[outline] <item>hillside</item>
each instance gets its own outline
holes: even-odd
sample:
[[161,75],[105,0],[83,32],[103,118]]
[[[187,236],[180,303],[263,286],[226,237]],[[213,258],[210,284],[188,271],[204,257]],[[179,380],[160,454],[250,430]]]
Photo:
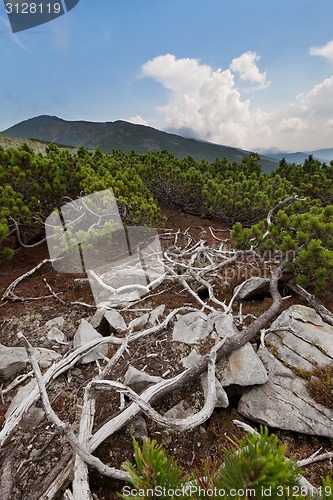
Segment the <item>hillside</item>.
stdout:
[[[104,152],[110,152],[116,148],[128,154],[132,149],[138,153],[151,152],[156,152],[166,149],[176,157],[182,159],[190,154],[197,162],[205,159],[209,162],[213,162],[217,158],[226,158],[230,161],[240,162],[243,158],[249,156],[250,152],[239,149],[191,139],[160,131],[151,127],[132,124],[125,121],[106,122],[102,123],[82,121],[66,121],[54,116],[43,115],[19,123],[1,132],[7,136],[19,138],[31,138],[43,141],[53,142],[64,145],[78,147],[82,146],[86,148],[99,149]],[[275,159],[262,157],[261,162],[264,171],[269,172],[275,169],[278,163]]]

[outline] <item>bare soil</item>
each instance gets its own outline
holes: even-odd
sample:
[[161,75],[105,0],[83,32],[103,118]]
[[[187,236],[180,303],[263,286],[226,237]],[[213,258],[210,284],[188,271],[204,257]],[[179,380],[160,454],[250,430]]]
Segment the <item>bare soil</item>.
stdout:
[[[89,286],[74,287],[73,278],[78,275],[60,274],[54,271],[50,264],[45,264],[41,269],[18,285],[16,293],[23,298],[49,295],[44,279],[66,304],[62,304],[53,297],[19,302],[7,301],[0,302],[0,343],[9,346],[20,346],[16,333],[22,330],[33,346],[53,348],[63,355],[69,349],[65,346],[53,345],[47,338],[46,321],[62,315],[66,321],[66,334],[69,340],[73,337],[81,319],[91,317],[95,310],[87,307],[69,304],[76,302],[94,304]],[[42,479],[54,469],[61,458],[70,449],[65,439],[55,431],[52,424],[44,419],[37,423],[30,417],[16,430],[3,451],[3,457],[14,450],[12,473],[14,477],[13,500],[39,498],[34,496]],[[146,419],[149,436],[165,446],[170,453],[179,460],[185,471],[200,466],[207,457],[220,464],[223,460],[225,448],[231,446],[230,439],[243,437],[244,433],[233,424],[232,419],[245,420],[237,412],[238,394],[230,396],[230,406],[226,409],[218,409],[206,423],[195,430],[183,433],[169,432]],[[141,339],[117,365],[112,377],[121,380],[130,363],[155,375],[161,375],[169,370],[174,374],[181,370],[179,363],[180,355],[184,355],[186,348],[181,351],[170,341],[171,327],[161,333],[158,337]],[[98,370],[95,364],[77,366],[69,376],[62,375],[48,390],[52,406],[61,418],[71,423],[76,431],[84,386]],[[213,227],[218,230],[213,232],[219,239],[229,238],[229,231],[215,220],[208,220],[165,210],[168,219],[166,226],[173,230],[188,231],[194,239],[206,238],[208,244],[215,245],[216,241],[209,228]],[[0,263],[0,291],[1,295],[13,280],[31,269],[48,256],[47,247],[43,245],[34,249],[18,251],[12,260]],[[132,438],[134,426],[130,425],[99,446],[95,454],[109,465],[120,467],[125,460],[133,458]],[[303,460],[321,447],[332,452],[333,444],[331,440],[272,429],[287,448],[287,454]],[[166,304],[166,313],[185,304],[197,307],[192,296],[182,289],[180,285],[167,283],[158,289],[161,293],[145,301],[142,307],[153,308],[160,304]],[[202,404],[203,398],[199,383],[194,383],[155,405],[158,411],[164,412],[183,398],[197,410]],[[90,470],[91,488],[96,498],[102,500],[115,499],[123,484],[100,475],[96,470]],[[96,427],[119,408],[119,396],[113,393],[104,394],[97,398]],[[232,294],[232,289],[246,277],[246,267],[236,275],[230,272],[215,291],[219,299],[229,299]],[[320,485],[320,477],[333,473],[332,463],[327,461],[305,467],[303,474],[314,485]],[[248,302],[243,306],[243,314],[259,315],[270,306],[270,297]],[[2,425],[6,411],[17,389],[3,396],[0,406],[0,425]],[[284,308],[301,301],[292,295],[284,301]],[[129,309],[124,314],[127,320],[133,319],[135,313]],[[146,357],[153,351],[158,353],[157,357]],[[332,303],[328,301],[324,304],[332,311]],[[203,353],[208,346],[200,346]],[[112,346],[108,354],[113,355]],[[1,388],[8,386],[9,380]]]

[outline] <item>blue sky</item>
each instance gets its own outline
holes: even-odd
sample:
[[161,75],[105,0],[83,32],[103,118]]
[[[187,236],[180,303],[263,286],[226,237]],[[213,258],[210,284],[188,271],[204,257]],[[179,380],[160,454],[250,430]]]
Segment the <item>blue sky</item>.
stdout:
[[43,114],[55,115],[68,120],[111,121],[122,119],[218,143],[253,150],[276,148],[286,151],[307,150],[333,146],[333,0],[80,0],[79,4],[67,14],[42,26],[15,34],[11,33],[4,6],[0,3],[0,131],[24,119]]

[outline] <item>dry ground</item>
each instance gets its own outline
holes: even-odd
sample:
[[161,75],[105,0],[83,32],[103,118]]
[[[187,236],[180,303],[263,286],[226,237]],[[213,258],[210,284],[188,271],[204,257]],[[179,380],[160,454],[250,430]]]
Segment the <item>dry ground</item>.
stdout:
[[[32,276],[21,283],[16,290],[21,297],[36,297],[49,294],[44,282],[44,277],[58,295],[67,302],[65,306],[53,298],[23,302],[0,302],[0,343],[9,346],[18,346],[17,331],[23,331],[34,346],[53,348],[46,336],[45,322],[57,316],[63,315],[67,321],[67,333],[69,337],[73,336],[82,317],[88,318],[94,311],[81,306],[68,306],[73,300],[94,304],[88,286],[76,290],[73,285],[73,275],[57,274],[48,263]],[[57,463],[59,459],[69,448],[63,437],[59,437],[49,422],[43,421],[34,426],[35,422],[28,421],[13,434],[4,451],[15,449],[15,457],[11,473],[15,475],[15,483],[12,495],[13,500],[25,499],[30,500],[38,489],[38,483]],[[230,446],[230,438],[243,436],[243,432],[237,429],[232,422],[233,418],[243,419],[237,413],[237,403],[239,396],[233,395],[229,408],[215,411],[212,417],[202,427],[186,433],[168,432],[147,421],[149,436],[161,443],[178,459],[185,470],[198,466],[208,457],[217,462],[223,461],[224,448]],[[49,394],[53,406],[61,418],[70,422],[76,427],[83,388],[97,370],[96,365],[90,364],[72,369],[71,379],[63,375],[50,387]],[[142,368],[148,364],[147,356],[156,346],[156,340],[160,340],[159,358],[150,358],[148,371],[160,375],[169,369],[176,373],[180,368],[178,363],[179,353],[170,340],[170,331],[163,331],[159,338],[140,340],[131,353],[131,358],[125,356],[113,376],[121,379],[131,359],[137,368]],[[43,259],[48,257],[46,245],[35,249],[19,251],[11,261],[0,263],[0,295],[15,278],[31,269]],[[105,462],[120,467],[122,462],[133,455],[131,440],[133,427],[129,426],[99,446],[95,453]],[[313,437],[273,429],[286,446],[288,455],[294,455],[297,459],[306,458],[320,447],[332,452],[333,444],[331,440]],[[209,226],[225,230],[217,221],[210,221],[191,216],[167,211],[167,227],[174,230],[189,231],[195,239],[205,237],[210,245],[216,242],[210,233]],[[162,303],[166,305],[166,312],[186,303],[195,306],[193,299],[179,285],[169,283],[164,288],[164,292],[145,302],[144,307],[154,307]],[[91,488],[98,499],[103,500],[116,498],[122,484],[102,476],[95,471],[91,471]],[[163,412],[183,398],[196,408],[203,403],[199,385],[194,383],[178,393],[174,393],[158,404],[157,409]],[[320,476],[333,473],[332,462],[322,462],[304,468],[304,476],[315,485],[319,484]],[[112,395],[97,400],[97,424],[105,419],[117,406],[119,402],[116,396]],[[259,301],[251,301],[244,306],[243,313],[259,314],[269,307],[270,297]],[[242,276],[230,276],[229,282],[221,284],[218,294],[219,298],[229,298],[233,287],[242,281]],[[14,395],[15,391],[5,395],[0,406],[0,426],[3,422],[4,415]],[[301,301],[292,296],[284,302],[284,308]],[[221,238],[228,237],[228,232],[215,233]],[[64,354],[68,348],[59,346],[57,350]],[[129,311],[125,314],[129,320],[134,313]],[[326,302],[325,306],[332,310],[332,304]]]

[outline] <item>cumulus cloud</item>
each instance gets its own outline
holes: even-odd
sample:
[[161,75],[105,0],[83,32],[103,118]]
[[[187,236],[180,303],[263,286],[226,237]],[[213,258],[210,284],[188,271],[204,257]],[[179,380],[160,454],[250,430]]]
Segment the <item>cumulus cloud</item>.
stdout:
[[239,73],[240,80],[247,80],[251,82],[259,84],[259,88],[266,88],[272,83],[267,80],[267,76],[266,72],[261,72],[256,64],[256,62],[260,60],[260,56],[259,56],[254,52],[248,51],[243,54],[239,57],[233,59],[229,69],[235,73]]
[[326,45],[319,47],[311,47],[310,50],[310,55],[321,56],[328,59],[333,62],[333,40],[329,41]]
[[[156,108],[160,118],[153,124],[158,128],[176,132],[208,141],[251,150],[260,150],[274,147],[286,151],[317,149],[332,146],[333,106],[333,75],[318,83],[309,91],[298,94],[291,103],[280,104],[268,112],[259,107],[255,107],[244,90],[235,85],[235,75],[239,73],[239,78],[251,82],[258,88],[269,84],[266,73],[260,72],[256,64],[260,57],[254,52],[247,52],[233,60],[227,69],[216,69],[193,58],[177,58],[171,54],[161,55],[145,63],[142,67],[142,74],[160,83],[168,92],[165,104]],[[139,116],[137,123],[148,123]]]
[[[251,111],[249,99],[243,100],[240,93],[235,86],[234,75],[230,69],[215,69],[193,58],[183,58],[177,59],[172,53],[156,57],[142,65],[142,74],[148,76],[159,82],[170,91],[168,103],[158,108],[163,120],[164,127],[177,130],[192,130],[194,136],[213,142],[245,147],[251,142],[253,132],[255,128],[257,137],[264,139],[270,134],[270,130],[265,123],[266,119],[266,114],[259,110]],[[253,79],[257,77],[253,71]]]

